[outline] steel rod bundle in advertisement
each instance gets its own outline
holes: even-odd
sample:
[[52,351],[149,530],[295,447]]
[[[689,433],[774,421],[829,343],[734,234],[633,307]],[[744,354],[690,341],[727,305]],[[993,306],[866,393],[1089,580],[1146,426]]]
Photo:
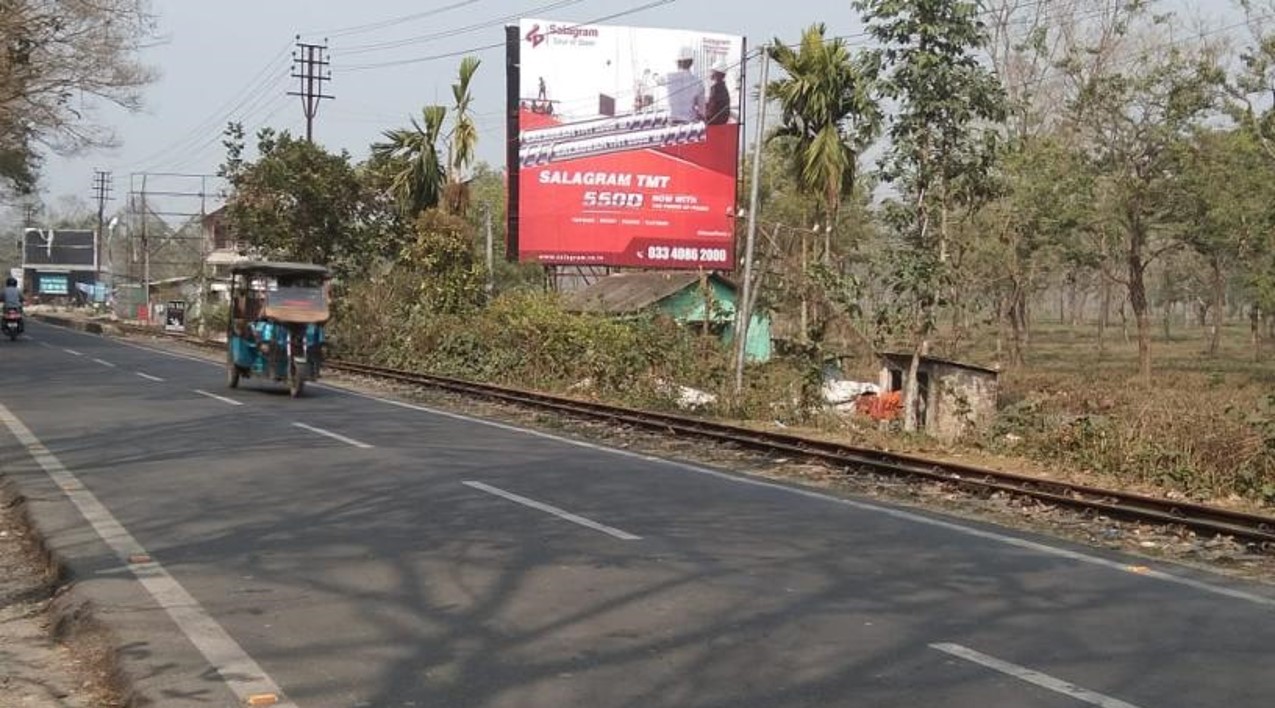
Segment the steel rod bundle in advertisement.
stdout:
[[618,133],[623,133],[667,126],[671,121],[671,115],[665,111],[652,111],[620,116],[577,122],[546,128],[522,131],[520,135],[521,145],[527,145],[554,142]]
[[540,143],[520,148],[520,158],[522,166],[537,166],[570,159],[594,156],[645,148],[664,147],[704,142],[707,135],[707,125],[702,121],[694,123],[677,125],[661,128],[550,143]]

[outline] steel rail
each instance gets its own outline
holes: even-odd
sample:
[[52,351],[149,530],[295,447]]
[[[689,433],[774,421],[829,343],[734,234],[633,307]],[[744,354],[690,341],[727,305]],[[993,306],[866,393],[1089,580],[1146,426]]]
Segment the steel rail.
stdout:
[[1275,547],[1275,518],[1204,505],[985,468],[853,446],[779,432],[765,431],[675,414],[653,412],[441,376],[344,361],[330,361],[325,364],[334,370],[450,391],[456,393],[630,425],[637,428],[723,442],[765,453],[784,453],[842,468],[867,470],[896,477],[925,479],[983,493],[1004,492],[1082,511],[1102,513],[1113,518],[1187,528],[1198,533],[1233,536],[1269,548]]

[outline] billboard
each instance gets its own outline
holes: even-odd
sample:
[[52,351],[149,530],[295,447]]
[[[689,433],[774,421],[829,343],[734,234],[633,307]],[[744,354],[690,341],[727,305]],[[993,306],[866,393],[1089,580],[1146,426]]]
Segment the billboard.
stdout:
[[734,261],[734,218],[739,149],[744,38],[696,31],[576,24],[526,18],[509,35],[511,116],[516,114],[516,137],[509,150],[510,199],[510,249],[520,260],[551,264],[635,266],[639,267],[731,269]]
[[29,267],[54,266],[71,269],[93,270],[97,263],[96,246],[96,233],[91,230],[43,230],[35,228],[28,228],[24,231],[23,262]]

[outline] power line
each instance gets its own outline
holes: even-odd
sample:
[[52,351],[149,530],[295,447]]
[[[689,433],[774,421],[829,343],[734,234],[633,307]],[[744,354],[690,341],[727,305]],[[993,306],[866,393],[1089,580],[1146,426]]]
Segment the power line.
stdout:
[[[268,106],[272,107],[287,102],[287,95],[281,92],[287,82],[287,74],[279,76],[273,81],[260,86],[222,119],[229,122],[232,118],[241,124],[246,124],[259,112]],[[210,128],[201,135],[196,135],[187,144],[180,153],[175,154],[166,161],[151,163],[150,168],[157,169],[165,168],[172,169],[176,165],[188,164],[192,156],[202,154],[206,148],[217,143],[222,139],[224,132]]]
[[387,50],[461,35],[492,27],[501,26],[524,17],[562,9],[582,2],[585,0],[557,0],[557,1],[520,13],[510,14],[460,27],[403,39],[349,46],[341,49],[341,55],[354,55]]
[[270,79],[269,74],[271,69],[276,67],[277,63],[286,56],[291,44],[286,44],[276,52],[244,86],[241,90],[235,93],[220,106],[209,113],[210,117],[202,121],[167,146],[140,159],[127,163],[121,167],[145,166],[168,156],[172,153],[180,150],[188,145],[201,139],[211,129],[224,121],[237,110],[256,93],[272,82],[277,83],[281,78],[286,78],[286,73]]
[[476,4],[479,0],[462,0],[445,6],[425,11],[391,18],[375,22],[323,31],[302,33],[306,36],[322,36],[331,38],[354,35],[394,26],[441,14],[470,5]]
[[[440,59],[476,53],[504,47],[505,41],[460,50],[421,57],[352,66],[344,69],[346,71],[362,71],[427,62]],[[645,11],[651,9],[676,2],[676,0],[655,0],[627,10],[614,13],[571,25],[575,27],[596,24]]]
[[[243,126],[245,134],[255,134],[259,128],[263,127],[290,103],[286,94],[278,94],[255,106],[238,117],[238,122]],[[187,151],[180,157],[163,164],[157,165],[157,169],[162,168],[176,170],[199,162],[199,158],[207,154],[209,149],[217,146],[223,137],[223,133],[211,133],[204,141]],[[260,118],[255,117],[263,113]]]

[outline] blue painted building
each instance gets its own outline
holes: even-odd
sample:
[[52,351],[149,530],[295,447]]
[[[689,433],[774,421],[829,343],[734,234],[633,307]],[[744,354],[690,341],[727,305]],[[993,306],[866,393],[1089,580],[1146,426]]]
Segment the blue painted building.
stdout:
[[[689,327],[706,328],[727,343],[735,340],[736,304],[739,298],[738,288],[734,282],[716,273],[672,271],[649,271],[645,272],[626,272],[609,275],[582,289],[565,295],[565,304],[568,310],[623,316],[649,311],[658,311]],[[772,356],[770,318],[766,312],[754,312],[750,319],[745,347],[747,359],[756,362],[767,362]]]

